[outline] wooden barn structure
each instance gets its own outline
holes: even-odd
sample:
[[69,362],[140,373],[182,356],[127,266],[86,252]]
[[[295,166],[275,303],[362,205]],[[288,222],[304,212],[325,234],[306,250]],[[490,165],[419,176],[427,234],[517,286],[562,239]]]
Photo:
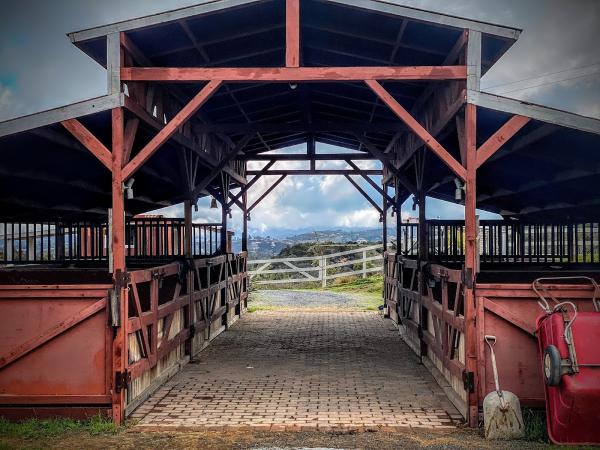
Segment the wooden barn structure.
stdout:
[[[483,398],[493,385],[483,335],[495,333],[505,389],[515,392],[525,405],[541,405],[543,391],[534,333],[538,308],[531,282],[542,275],[599,275],[600,121],[480,91],[480,79],[520,37],[518,29],[406,7],[379,0],[213,0],[190,7],[71,33],[70,41],[107,70],[108,95],[0,123],[0,263],[6,265],[0,272],[0,406],[4,415],[55,414],[90,415],[102,410],[120,422],[163,382],[244,312],[248,289],[246,262],[248,210],[247,193],[262,175],[286,176],[329,174],[345,176],[366,196],[357,179],[367,181],[382,197],[371,201],[385,223],[389,209],[397,211],[396,252],[385,253],[385,303],[387,312],[472,426],[476,426]],[[464,203],[465,221],[425,221],[427,196]],[[199,196],[213,195],[224,207],[220,224],[194,224],[191,214]],[[243,252],[233,255],[227,245],[227,212],[235,206],[244,212]],[[552,285],[556,297],[575,299],[582,310],[591,308],[592,288],[574,283]],[[183,219],[134,218],[138,214],[184,202]],[[400,205],[412,195],[419,208],[420,224],[401,224]],[[479,222],[475,208],[498,212],[505,220]],[[347,148],[347,153],[318,153],[316,142]],[[275,150],[306,143],[304,154],[278,154]],[[304,169],[277,168],[278,161],[303,161]],[[247,170],[248,161],[264,161],[261,170]],[[380,168],[366,169],[362,160],[376,160]],[[370,178],[382,174],[381,186]]]

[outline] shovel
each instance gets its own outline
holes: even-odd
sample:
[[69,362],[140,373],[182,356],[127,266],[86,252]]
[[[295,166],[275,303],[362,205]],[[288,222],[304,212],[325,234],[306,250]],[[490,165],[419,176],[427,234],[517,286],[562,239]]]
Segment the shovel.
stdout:
[[522,437],[524,433],[522,414],[518,397],[514,393],[500,390],[499,380],[494,350],[494,346],[496,342],[496,336],[486,335],[484,338],[490,349],[492,365],[496,390],[486,395],[483,404],[485,435],[486,439],[513,439]]

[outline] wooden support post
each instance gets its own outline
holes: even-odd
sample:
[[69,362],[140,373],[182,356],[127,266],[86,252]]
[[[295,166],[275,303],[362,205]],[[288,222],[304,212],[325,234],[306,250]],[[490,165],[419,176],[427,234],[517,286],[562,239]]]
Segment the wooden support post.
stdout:
[[[193,259],[193,249],[194,245],[193,238],[192,211],[192,204],[191,200],[184,200],[184,248],[185,257],[188,261]],[[193,293],[194,273],[192,271],[187,273],[186,278],[188,298],[187,315],[187,326],[189,327],[194,324],[195,320]],[[193,344],[194,340],[193,336],[190,336],[185,345],[186,354],[193,358],[195,351]]]
[[299,67],[300,59],[300,0],[286,0],[286,67]]
[[[55,238],[56,242],[55,246],[56,256],[57,261],[64,261],[65,257],[65,238],[64,223],[58,221],[55,226]],[[6,248],[10,249],[11,255],[10,255],[13,260],[14,245],[11,241],[11,245]]]
[[395,188],[395,198],[396,220],[396,245],[397,249],[396,251],[397,255],[400,255],[401,243],[401,231],[402,227],[401,216],[401,208],[402,204],[401,202],[401,198],[399,194],[399,188],[398,181],[396,181]]
[[248,252],[248,222],[247,199],[247,191],[242,196],[242,203],[243,207],[242,209],[243,219],[242,242],[242,252]]
[[477,163],[476,144],[476,106],[472,104],[467,104],[465,122],[465,144],[467,155],[467,179],[465,185],[465,232],[466,236],[465,255],[465,275],[464,298],[465,319],[466,371],[468,376],[472,376],[474,384],[472,392],[468,392],[468,422],[471,427],[476,427],[478,423],[478,416],[479,408],[478,399],[477,354],[477,332],[475,319],[476,311],[474,288],[476,276],[478,250],[477,245],[476,191],[476,167]]
[[184,216],[185,238],[184,242],[185,248],[185,257],[189,259],[193,257],[193,237],[192,214],[192,204],[191,200],[184,200]]
[[[467,420],[470,427],[477,427],[479,420],[479,403],[478,394],[479,390],[478,361],[478,333],[476,321],[477,308],[474,288],[476,277],[478,252],[477,241],[478,230],[476,212],[476,183],[477,161],[476,124],[476,105],[468,102],[465,107],[464,136],[464,151],[466,158],[465,199],[465,233],[466,237],[465,250],[464,281],[465,350],[466,356],[465,364],[466,378],[473,380],[467,394],[468,415]],[[481,72],[481,32],[469,29],[467,48],[467,90],[479,91]]]
[[316,161],[315,157],[316,153],[316,143],[314,135],[311,135],[308,140],[307,145],[307,153],[310,163],[310,170],[316,170]]
[[[417,198],[419,211],[418,228],[418,249],[419,287],[419,294],[424,295],[428,280],[426,274],[423,270],[424,264],[429,263],[428,246],[428,234],[426,216],[426,198],[425,191],[423,187],[422,178],[423,174],[421,172],[420,177],[421,179],[418,187]],[[421,305],[419,309],[419,326],[421,330],[426,330],[427,324],[427,317],[428,311],[426,307]],[[419,337],[420,345],[420,357],[427,356],[428,352],[427,344],[423,337]],[[421,336],[421,331],[418,336]]]
[[381,197],[383,202],[382,209],[383,212],[382,217],[382,242],[383,252],[387,252],[387,241],[388,243],[387,226],[388,204],[386,196],[387,194],[388,188],[387,184],[384,184],[383,188],[385,195]]
[[428,234],[426,216],[426,197],[424,188],[420,188],[417,194],[417,198],[419,210],[419,216],[418,223],[419,221],[418,234],[418,248],[419,260],[422,262],[428,262],[429,257],[428,250]]
[[[121,424],[125,418],[124,413],[126,389],[121,382],[126,372],[128,361],[127,353],[128,291],[124,276],[126,272],[125,251],[125,213],[123,179],[122,173],[124,146],[124,128],[123,109],[119,107],[112,110],[112,224],[111,228],[112,234],[110,238],[112,242],[112,264],[114,271],[114,281],[119,301],[119,309],[120,325],[116,330],[113,342],[112,374],[113,378],[112,391],[112,415],[114,423]],[[122,385],[120,389],[116,389],[118,385]]]
[[228,208],[225,201],[223,201],[222,205],[221,233],[220,231],[220,254],[227,254],[227,240],[228,212]]

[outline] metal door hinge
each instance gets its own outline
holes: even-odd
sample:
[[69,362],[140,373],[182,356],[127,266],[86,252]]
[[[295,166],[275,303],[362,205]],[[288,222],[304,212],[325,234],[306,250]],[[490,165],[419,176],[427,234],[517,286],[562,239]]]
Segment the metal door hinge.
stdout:
[[462,282],[464,286],[468,289],[472,289],[473,287],[473,270],[470,268],[465,268],[462,272]]
[[127,288],[131,281],[131,275],[128,271],[123,271],[119,269],[115,272],[114,276],[115,282],[115,287],[118,289],[123,289]]
[[470,393],[474,392],[475,385],[474,374],[473,372],[469,372],[465,370],[462,374],[463,381],[463,385],[465,390]]
[[122,372],[118,371],[115,374],[115,392],[119,393],[121,390],[126,389],[128,384],[131,383],[131,373],[126,370]]

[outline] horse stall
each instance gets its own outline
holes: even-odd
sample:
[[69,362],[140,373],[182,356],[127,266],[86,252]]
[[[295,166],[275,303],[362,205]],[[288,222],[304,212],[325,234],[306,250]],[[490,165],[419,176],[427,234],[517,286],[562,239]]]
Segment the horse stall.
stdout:
[[[492,335],[497,337],[495,351],[502,388],[517,395],[522,405],[529,407],[543,407],[545,403],[542,357],[539,353],[536,332],[537,319],[544,314],[540,294],[551,302],[571,301],[579,312],[594,311],[593,300],[600,298],[600,290],[590,280],[600,280],[599,252],[600,244],[600,223],[507,223],[500,221],[480,221],[479,271],[475,285],[477,364],[476,373],[469,374],[465,366],[465,333],[464,274],[458,262],[464,257],[463,244],[464,222],[432,220],[427,222],[429,262],[419,261],[417,253],[418,224],[404,224],[402,231],[401,255],[386,252],[384,271],[384,297],[388,315],[396,323],[403,338],[438,380],[451,400],[463,415],[468,414],[467,393],[476,391],[479,405],[488,393],[496,390],[489,349],[483,336]],[[535,279],[542,283],[534,287]]]
[[[125,417],[247,310],[246,252],[218,254],[220,227],[215,224],[192,224],[193,258],[184,258],[185,227],[181,219],[146,218],[127,221],[128,235],[132,236],[127,250],[130,268],[122,280],[129,294],[124,316],[120,317],[115,285],[105,266],[108,253],[103,237],[107,224],[86,222],[65,224],[3,223],[3,230],[11,230],[10,234],[1,234],[3,267],[0,271],[0,413],[7,418],[69,416],[82,418],[100,414],[110,416],[113,408],[113,391],[125,392]],[[126,327],[126,369],[113,376],[114,337],[117,327]],[[165,264],[159,261],[174,260]]]

